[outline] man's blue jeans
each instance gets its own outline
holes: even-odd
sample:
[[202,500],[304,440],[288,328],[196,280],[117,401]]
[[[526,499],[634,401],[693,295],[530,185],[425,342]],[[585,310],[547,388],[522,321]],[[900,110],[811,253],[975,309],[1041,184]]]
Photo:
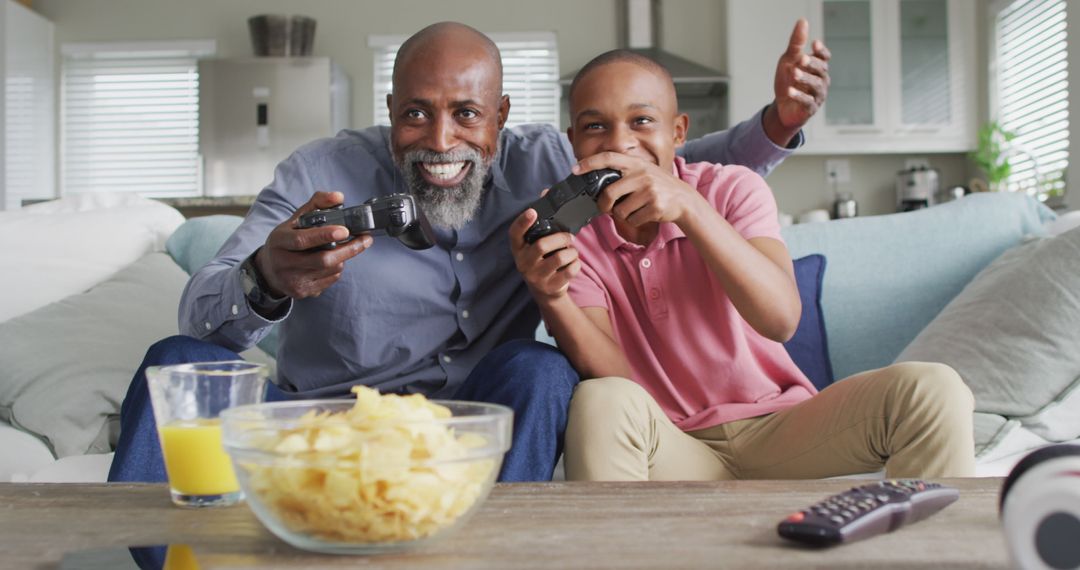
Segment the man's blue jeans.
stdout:
[[[499,481],[510,482],[550,480],[557,460],[561,453],[570,397],[579,377],[566,358],[555,347],[529,340],[515,340],[498,347],[481,360],[455,395],[454,399],[502,404],[514,409],[513,444],[505,457]],[[238,354],[222,347],[186,336],[173,336],[157,343],[149,349],[129,388],[121,409],[121,432],[108,481],[162,482],[167,480],[145,378],[145,370],[148,366],[240,359]],[[266,401],[277,401],[297,398],[268,383]]]

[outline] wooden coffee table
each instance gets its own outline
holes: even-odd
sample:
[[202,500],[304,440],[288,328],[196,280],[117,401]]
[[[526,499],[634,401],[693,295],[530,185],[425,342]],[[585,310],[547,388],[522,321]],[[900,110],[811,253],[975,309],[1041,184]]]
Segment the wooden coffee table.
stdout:
[[401,568],[405,567],[518,569],[523,568],[845,568],[1009,568],[996,508],[1001,479],[961,479],[941,481],[962,490],[959,501],[925,521],[874,539],[825,550],[812,550],[787,544],[776,535],[776,524],[787,514],[863,481],[750,481],[703,483],[559,483],[498,485],[476,516],[453,536],[412,552],[363,557],[322,555],[295,550],[267,532],[244,505],[216,510],[184,510],[171,506],[164,484],[0,484],[0,563],[5,567],[59,568],[64,556],[89,556],[85,549],[139,545],[190,543],[204,568]]

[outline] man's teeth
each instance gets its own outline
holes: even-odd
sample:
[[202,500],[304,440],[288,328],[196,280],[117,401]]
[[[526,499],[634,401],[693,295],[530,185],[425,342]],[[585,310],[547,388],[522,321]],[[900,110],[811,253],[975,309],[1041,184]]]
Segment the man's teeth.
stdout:
[[460,173],[466,163],[463,161],[448,163],[423,163],[422,166],[429,174],[435,178],[447,180],[454,178]]

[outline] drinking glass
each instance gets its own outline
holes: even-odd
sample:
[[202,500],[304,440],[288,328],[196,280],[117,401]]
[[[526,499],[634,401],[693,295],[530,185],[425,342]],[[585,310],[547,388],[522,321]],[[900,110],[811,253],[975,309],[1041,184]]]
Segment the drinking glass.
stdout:
[[220,361],[149,367],[146,372],[150,396],[173,502],[180,507],[211,507],[232,505],[240,501],[243,497],[230,460],[223,448],[219,414],[229,407],[263,402],[268,372],[265,365],[243,361]]

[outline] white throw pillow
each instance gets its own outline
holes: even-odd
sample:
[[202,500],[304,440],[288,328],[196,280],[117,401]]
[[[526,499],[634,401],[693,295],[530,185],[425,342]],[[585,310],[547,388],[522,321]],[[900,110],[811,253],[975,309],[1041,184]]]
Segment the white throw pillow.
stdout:
[[15,211],[0,212],[0,273],[4,278],[0,283],[0,322],[32,311],[48,304],[87,290],[148,253],[164,250],[165,239],[185,220],[177,210],[156,201],[132,195],[105,194],[78,196],[35,205]]

